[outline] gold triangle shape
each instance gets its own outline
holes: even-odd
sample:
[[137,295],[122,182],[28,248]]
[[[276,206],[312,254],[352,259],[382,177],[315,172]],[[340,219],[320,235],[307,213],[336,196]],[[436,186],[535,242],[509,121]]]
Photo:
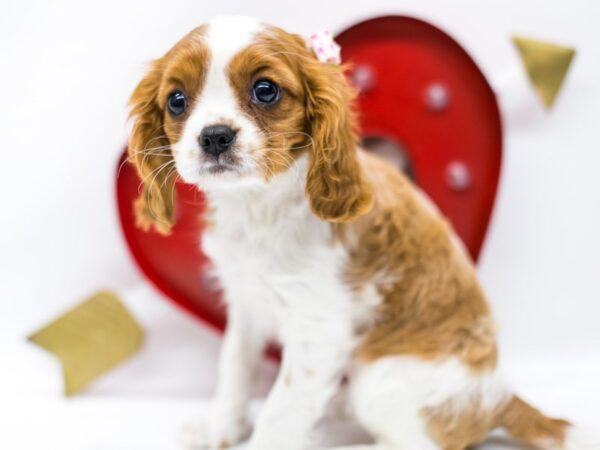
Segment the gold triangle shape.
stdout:
[[136,353],[141,347],[143,339],[143,331],[115,294],[107,291],[101,291],[33,334],[28,339],[59,358],[63,367],[64,384],[65,394],[69,396],[80,392],[94,379]]
[[512,39],[518,51],[530,81],[544,104],[546,108],[551,108],[554,103],[561,88],[576,52],[575,49],[545,42],[521,37],[515,36]]

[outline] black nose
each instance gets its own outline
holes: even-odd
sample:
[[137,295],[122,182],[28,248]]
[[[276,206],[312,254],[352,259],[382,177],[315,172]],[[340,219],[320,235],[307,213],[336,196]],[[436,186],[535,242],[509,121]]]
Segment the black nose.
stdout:
[[229,149],[235,140],[236,134],[228,125],[216,125],[214,126],[205,127],[200,134],[199,141],[200,145],[204,151],[212,155],[217,156]]

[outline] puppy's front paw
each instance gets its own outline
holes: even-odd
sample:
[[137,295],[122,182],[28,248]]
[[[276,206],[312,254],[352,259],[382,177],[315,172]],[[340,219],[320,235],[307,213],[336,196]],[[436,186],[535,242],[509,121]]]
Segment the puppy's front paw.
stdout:
[[183,447],[190,450],[219,450],[226,449],[237,444],[248,437],[250,433],[250,428],[246,421],[241,419],[230,421],[220,421],[210,420],[203,424],[199,425],[186,425],[181,432],[180,441]]

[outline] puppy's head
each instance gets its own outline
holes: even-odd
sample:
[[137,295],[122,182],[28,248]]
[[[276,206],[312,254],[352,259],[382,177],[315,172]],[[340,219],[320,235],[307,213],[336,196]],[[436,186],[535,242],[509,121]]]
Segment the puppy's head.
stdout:
[[300,37],[246,18],[230,17],[217,19],[189,33],[165,55],[153,63],[149,72],[136,88],[131,98],[131,115],[134,121],[129,148],[130,157],[143,180],[143,191],[135,206],[140,226],[147,228],[152,224],[161,232],[169,233],[174,220],[174,181],[177,175],[186,182],[207,190],[257,184],[267,186],[275,176],[289,170],[296,170],[296,160],[307,152],[309,160],[304,179],[306,194],[313,212],[322,219],[334,222],[348,222],[369,208],[371,201],[371,194],[362,177],[356,157],[357,136],[351,104],[353,95],[340,67],[319,62]]

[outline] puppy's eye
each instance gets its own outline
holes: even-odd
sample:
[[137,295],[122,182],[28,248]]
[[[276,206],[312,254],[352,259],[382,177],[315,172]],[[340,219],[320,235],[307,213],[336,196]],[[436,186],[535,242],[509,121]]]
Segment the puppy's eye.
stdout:
[[274,83],[268,80],[258,80],[254,85],[252,91],[252,98],[255,103],[266,105],[271,105],[277,102],[280,96],[280,88]]
[[187,101],[185,95],[180,91],[175,91],[169,95],[168,99],[167,104],[170,114],[174,116],[178,116],[182,114],[186,110],[187,106]]

